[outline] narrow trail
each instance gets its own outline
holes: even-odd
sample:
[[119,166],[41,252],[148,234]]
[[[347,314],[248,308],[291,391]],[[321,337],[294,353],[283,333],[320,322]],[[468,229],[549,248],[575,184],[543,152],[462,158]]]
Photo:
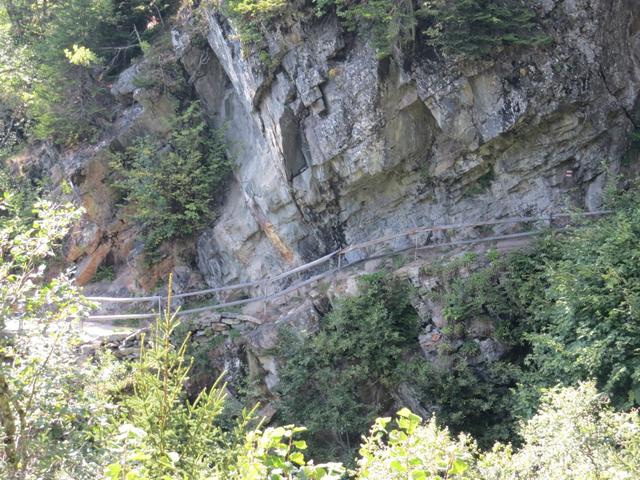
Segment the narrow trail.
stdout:
[[[336,276],[340,272],[358,267],[380,259],[402,255],[411,255],[422,260],[440,257],[456,248],[484,243],[493,244],[500,252],[521,248],[530,243],[532,238],[543,233],[548,229],[561,230],[573,226],[585,218],[598,217],[612,213],[610,210],[568,214],[562,213],[543,216],[516,217],[480,222],[418,227],[342,248],[315,260],[276,275],[248,282],[189,292],[175,294],[171,296],[172,305],[194,297],[223,296],[228,297],[235,292],[245,298],[229,301],[217,301],[214,297],[211,304],[178,311],[178,315],[191,315],[243,306],[256,303],[263,304],[265,313],[268,306],[311,285]],[[86,297],[97,305],[114,304],[133,304],[128,313],[124,307],[114,314],[97,314],[88,316],[81,327],[90,335],[100,336],[125,331],[126,327],[118,326],[115,322],[121,320],[145,321],[155,318],[159,310],[166,307],[168,297],[161,295],[135,297]],[[480,228],[519,225],[523,231],[499,235],[477,236]],[[448,241],[449,232],[469,230],[476,237],[467,239]],[[444,241],[432,241],[436,232]]]

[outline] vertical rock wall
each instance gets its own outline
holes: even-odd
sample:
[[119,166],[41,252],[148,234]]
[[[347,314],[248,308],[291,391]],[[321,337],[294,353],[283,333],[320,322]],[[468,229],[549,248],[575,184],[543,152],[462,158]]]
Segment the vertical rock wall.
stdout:
[[553,44],[540,50],[498,54],[497,60],[468,62],[439,57],[419,46],[405,57],[379,61],[364,37],[346,34],[334,17],[291,22],[267,35],[272,62],[268,65],[242,50],[229,21],[214,11],[207,12],[206,43],[192,42],[193,28],[188,17],[173,32],[174,46],[213,122],[225,130],[238,164],[220,218],[198,240],[198,266],[211,286],[263,276],[330,251],[341,245],[417,225],[496,218],[508,215],[556,211],[567,206],[597,209],[606,177],[615,171],[634,121],[640,77],[640,13],[632,0],[545,0],[540,7]]

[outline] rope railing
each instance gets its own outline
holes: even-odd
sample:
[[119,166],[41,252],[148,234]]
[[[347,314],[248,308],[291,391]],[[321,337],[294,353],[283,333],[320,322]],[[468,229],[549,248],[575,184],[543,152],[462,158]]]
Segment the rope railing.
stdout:
[[[258,280],[201,290],[171,295],[172,300],[224,292],[243,291],[252,288],[263,287],[262,294],[253,297],[177,311],[177,315],[186,315],[262,302],[268,303],[341,271],[352,268],[365,262],[398,255],[410,251],[420,252],[428,250],[530,237],[541,234],[544,230],[539,230],[486,237],[421,245],[417,245],[417,238],[414,246],[408,246],[364,257],[347,262],[343,261],[348,253],[369,248],[395,240],[429,232],[456,230],[509,224],[547,222],[551,228],[554,220],[565,218],[602,216],[612,213],[609,209],[604,211],[552,214],[545,216],[513,217],[498,220],[419,227],[407,230],[397,234],[390,235],[344,247],[317,259],[271,277],[262,278]],[[338,257],[338,266],[295,283],[271,294],[266,293],[266,286],[331,262],[336,257]],[[156,295],[154,296],[128,297],[85,297],[90,301],[97,303],[157,302],[159,307],[168,301],[168,296]],[[108,314],[87,316],[88,320],[151,319],[156,317],[157,313]]]

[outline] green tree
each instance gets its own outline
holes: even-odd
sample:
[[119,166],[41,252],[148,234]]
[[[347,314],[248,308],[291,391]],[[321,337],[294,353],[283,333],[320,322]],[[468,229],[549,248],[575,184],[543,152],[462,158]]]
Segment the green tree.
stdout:
[[613,203],[614,214],[584,226],[545,236],[531,251],[514,253],[495,260],[469,274],[448,280],[442,296],[445,316],[453,325],[459,325],[463,336],[467,323],[478,317],[488,318],[493,322],[496,337],[505,345],[511,347],[510,360],[524,368],[518,383],[524,384],[518,391],[518,414],[525,417],[534,413],[539,387],[548,387],[560,383],[568,385],[591,378],[596,380],[600,389],[609,395],[616,406],[626,408],[640,405],[640,357],[638,300],[640,280],[639,257],[640,231],[637,226],[640,219],[640,208],[636,189],[624,194],[617,194]]
[[491,451],[483,452],[478,450],[472,438],[463,434],[454,439],[445,428],[439,427],[434,419],[426,423],[419,417],[404,409],[399,412],[394,424],[390,418],[378,418],[361,447],[356,479],[445,479],[505,480],[511,479],[540,480],[551,478],[565,480],[597,480],[635,478],[640,474],[640,419],[637,412],[619,413],[612,409],[605,396],[597,392],[593,383],[584,383],[575,387],[551,389],[544,394],[540,408],[534,417],[521,426],[521,435],[524,440],[522,447],[515,451],[510,445],[496,444]]
[[10,341],[3,339],[0,345],[0,435],[2,442],[0,453],[0,473],[7,479],[42,478],[51,472],[72,471],[80,478],[90,478],[99,462],[90,456],[87,446],[91,427],[104,413],[99,386],[91,382],[98,368],[79,365],[73,344],[73,334],[68,320],[82,316],[88,309],[66,274],[51,277],[47,269],[47,261],[51,259],[72,222],[78,218],[79,212],[70,205],[58,206],[44,200],[33,204],[33,213],[25,213],[24,196],[5,190],[0,205],[0,330],[10,323],[14,329],[22,324],[26,331]]
[[[54,0],[39,2],[24,0],[8,0],[0,5],[0,35],[8,48],[0,47],[0,71],[11,80],[0,87],[0,103],[9,98],[11,111],[20,113],[20,118],[32,121],[33,127],[29,133],[40,139],[48,139],[62,145],[93,139],[100,128],[110,121],[112,103],[107,94],[107,77],[127,66],[131,58],[141,52],[140,43],[156,33],[157,29],[143,30],[151,15],[160,16],[171,9],[174,2],[160,3],[144,0],[117,3],[110,0]],[[84,59],[78,56],[77,51],[84,52]],[[76,53],[70,57],[66,55],[67,51]]]
[[610,395],[615,405],[625,407],[640,405],[640,276],[640,205],[635,197],[630,205],[622,206],[613,216],[601,220],[586,228],[576,230],[557,240],[560,244],[556,257],[547,260],[544,275],[547,285],[545,301],[531,307],[535,323],[525,336],[533,349],[527,360],[532,372],[532,378],[546,386],[561,382],[569,385],[581,379],[596,378],[599,388]]
[[332,444],[346,453],[356,445],[359,437],[375,417],[389,408],[390,391],[398,380],[394,373],[408,349],[417,345],[418,324],[416,312],[411,306],[407,285],[381,274],[373,274],[361,280],[362,293],[337,304],[332,312],[325,316],[319,332],[305,339],[298,338],[290,332],[282,332],[278,355],[285,360],[279,372],[280,381],[281,415],[287,421],[307,425],[317,444]]
[[244,411],[231,432],[220,427],[219,420],[224,411],[226,390],[220,379],[210,389],[201,391],[193,401],[188,400],[184,387],[193,363],[186,360],[187,337],[177,347],[171,343],[172,334],[179,325],[176,315],[168,309],[159,317],[146,346],[143,338],[140,357],[132,366],[130,392],[120,402],[121,414],[112,425],[112,431],[107,440],[109,455],[114,460],[105,467],[105,477],[112,480],[129,479],[223,479],[234,480],[291,479],[295,478],[337,480],[342,470],[339,465],[332,464],[313,466],[304,459],[305,442],[294,437],[305,429],[291,426],[263,428],[254,416],[255,409],[250,412]]
[[231,164],[220,134],[210,129],[202,117],[199,104],[195,101],[179,117],[167,144],[148,138],[140,139],[123,153],[115,155],[112,165],[119,177],[115,184],[124,192],[126,202],[134,207],[132,217],[141,224],[147,236],[145,244],[146,251],[152,258],[163,241],[189,237],[205,226],[213,216],[213,207],[231,170]]
[[379,0],[350,2],[343,0],[314,0],[318,14],[325,14],[329,7],[334,7],[339,18],[341,18],[344,26],[349,30],[371,35],[372,44],[379,58],[387,57],[392,53],[394,48],[400,49],[404,46],[414,41],[416,33],[417,22],[416,11],[413,0]]
[[484,56],[503,47],[534,46],[548,42],[548,38],[540,29],[535,12],[527,1],[517,0],[426,0],[419,14],[426,17],[434,25],[425,32],[430,38],[429,42],[447,52],[474,57]]

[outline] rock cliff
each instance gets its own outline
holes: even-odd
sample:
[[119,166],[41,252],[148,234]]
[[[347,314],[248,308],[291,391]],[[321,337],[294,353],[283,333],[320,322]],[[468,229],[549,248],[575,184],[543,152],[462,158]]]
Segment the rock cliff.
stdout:
[[173,31],[173,44],[213,122],[224,129],[234,149],[237,167],[218,221],[197,239],[197,266],[209,285],[216,285],[263,276],[349,243],[416,226],[558,210],[567,206],[597,209],[607,175],[615,173],[634,122],[640,78],[640,14],[631,1],[546,0],[541,6],[545,27],[554,40],[547,48],[500,54],[496,60],[468,62],[444,58],[423,47],[379,62],[366,37],[346,33],[335,18],[313,19],[271,32],[267,38],[272,60],[270,66],[243,51],[228,20],[212,10],[206,13],[206,43],[191,44],[192,26],[188,17]]
[[[607,181],[617,175],[630,133],[637,126],[640,79],[640,12],[634,0],[541,0],[538,6],[544,29],[552,41],[544,47],[499,52],[490,59],[474,60],[447,57],[417,41],[412,47],[380,61],[367,36],[345,31],[336,16],[288,18],[267,33],[268,59],[240,46],[233,23],[218,12],[201,5],[198,11],[182,10],[171,33],[170,57],[181,65],[193,98],[200,100],[210,123],[224,132],[235,164],[215,221],[192,242],[164,246],[164,260],[151,268],[142,259],[143,239],[109,184],[109,151],[129,146],[134,138],[147,134],[166,135],[177,110],[171,94],[140,85],[150,59],[142,59],[122,73],[110,92],[121,105],[120,114],[98,143],[61,153],[45,145],[22,161],[48,173],[61,194],[74,198],[88,212],[67,245],[67,260],[77,264],[79,284],[91,283],[100,265],[114,265],[116,279],[86,289],[122,295],[151,290],[172,270],[179,290],[259,279],[316,258],[345,245],[418,226],[557,212],[567,207],[597,210]],[[318,302],[306,301],[273,324],[263,325],[246,335],[248,362],[265,375],[268,389],[276,382],[274,360],[269,355],[278,322],[287,322],[311,331],[318,319]],[[439,328],[437,305],[418,306],[423,318],[432,317],[423,339],[430,353]],[[484,353],[498,357],[500,348],[483,333]],[[71,183],[71,193],[64,193],[63,179]],[[418,273],[408,276],[420,284]]]
[[213,125],[224,130],[236,164],[216,221],[190,245],[168,246],[165,261],[151,270],[140,262],[143,241],[117,204],[117,197],[108,184],[108,151],[128,145],[138,135],[167,133],[176,108],[170,96],[139,86],[145,59],[124,71],[110,90],[122,107],[120,115],[98,144],[62,153],[44,147],[30,160],[49,173],[55,184],[70,178],[75,197],[88,211],[69,248],[68,260],[78,263],[79,283],[88,284],[100,264],[114,264],[120,276],[119,290],[152,290],[160,277],[178,266],[180,288],[204,280],[211,286],[258,278],[322,255],[341,246],[414,226],[503,217],[508,215],[556,211],[568,206],[590,210],[598,207],[606,179],[616,173],[636,118],[640,72],[640,15],[632,0],[543,0],[539,6],[544,28],[553,41],[543,48],[501,52],[491,60],[474,61],[445,57],[418,42],[408,51],[379,61],[366,36],[345,31],[335,16],[292,18],[267,34],[269,61],[240,45],[232,23],[218,12],[201,5],[199,13],[183,10],[172,32],[173,50]]

